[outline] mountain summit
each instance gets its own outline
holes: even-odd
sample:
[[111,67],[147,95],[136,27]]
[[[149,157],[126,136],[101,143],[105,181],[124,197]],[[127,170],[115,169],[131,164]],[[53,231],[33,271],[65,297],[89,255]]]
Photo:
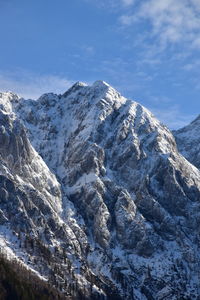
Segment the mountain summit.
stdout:
[[[1,251],[8,253],[8,258],[22,261],[23,265],[37,274],[43,280],[47,280],[69,299],[196,299],[200,296],[199,282],[199,266],[200,260],[198,248],[200,240],[199,230],[200,206],[200,165],[196,162],[196,151],[192,159],[189,153],[194,142],[198,141],[200,125],[198,119],[185,128],[172,134],[169,129],[157,120],[148,110],[138,103],[127,99],[104,81],[97,81],[91,86],[78,82],[62,95],[44,94],[37,100],[26,100],[13,94],[0,93],[0,159],[0,243]],[[184,147],[182,142],[187,133],[191,136],[191,143],[184,141]]]

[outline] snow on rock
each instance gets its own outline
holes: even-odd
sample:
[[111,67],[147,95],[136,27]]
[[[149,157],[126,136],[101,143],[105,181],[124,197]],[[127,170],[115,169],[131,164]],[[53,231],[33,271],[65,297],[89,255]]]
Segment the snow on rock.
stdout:
[[180,153],[189,161],[198,168],[200,169],[200,114],[195,120],[188,125],[176,131],[174,131],[174,133]]
[[[0,222],[8,225],[18,233],[23,232],[23,237],[19,236],[23,248],[32,261],[45,249],[49,249],[52,259],[43,256],[40,272],[42,276],[48,276],[53,268],[48,261],[59,263],[62,280],[77,280],[79,288],[87,291],[89,298],[93,292],[111,299],[179,299],[185,298],[196,299],[200,293],[198,284],[199,278],[199,245],[200,171],[178,152],[175,138],[168,128],[161,124],[148,110],[138,103],[125,98],[104,81],[97,81],[91,86],[78,82],[62,95],[44,94],[37,101],[20,99],[13,95],[1,94],[0,101],[2,110],[0,135],[1,141],[0,152],[2,160],[0,169],[2,176],[1,183]],[[31,250],[26,241],[27,234],[43,246],[33,243]],[[185,133],[180,131],[176,136],[177,140],[182,139]],[[8,140],[11,135],[14,146]],[[198,132],[195,125],[194,132]]]

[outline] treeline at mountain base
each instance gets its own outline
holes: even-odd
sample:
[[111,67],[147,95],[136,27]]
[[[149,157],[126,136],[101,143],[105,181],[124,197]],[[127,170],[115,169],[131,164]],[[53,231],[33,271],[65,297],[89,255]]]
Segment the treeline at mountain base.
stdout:
[[37,276],[31,271],[27,270],[21,263],[15,260],[9,261],[4,254],[0,254],[0,299],[3,300],[57,300],[72,299],[70,296],[64,295],[59,292],[55,289],[51,287],[49,283],[41,279]]

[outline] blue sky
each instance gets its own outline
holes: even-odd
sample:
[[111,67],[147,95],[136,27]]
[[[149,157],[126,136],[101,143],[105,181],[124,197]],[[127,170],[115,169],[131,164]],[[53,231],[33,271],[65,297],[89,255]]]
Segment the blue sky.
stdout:
[[157,117],[171,128],[179,128],[194,119],[200,112],[200,0],[194,0],[93,0],[33,0],[0,0],[0,91],[13,91],[27,98],[36,98],[45,92],[54,92],[61,93],[68,89],[74,82],[79,81],[90,83],[100,79],[106,81],[117,89],[125,96],[139,102],[151,110]]

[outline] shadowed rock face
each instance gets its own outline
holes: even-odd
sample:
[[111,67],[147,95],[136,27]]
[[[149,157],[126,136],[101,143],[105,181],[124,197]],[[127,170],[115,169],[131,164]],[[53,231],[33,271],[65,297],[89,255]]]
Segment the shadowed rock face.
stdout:
[[[79,289],[85,289],[91,298],[91,283],[96,285],[96,294],[110,298],[135,299],[197,299],[198,294],[199,258],[198,246],[199,242],[200,204],[200,171],[190,163],[178,152],[175,139],[170,131],[164,126],[147,110],[139,104],[123,97],[105,82],[99,81],[90,86],[78,83],[61,96],[53,94],[45,94],[36,101],[20,99],[15,95],[2,94],[0,102],[2,109],[0,116],[0,149],[2,168],[0,214],[0,223],[17,232],[19,241],[23,240],[18,232],[30,233],[51,251],[51,260],[60,264],[66,259],[73,272],[73,276],[64,268],[60,269],[65,279],[76,280]],[[23,250],[30,258],[39,256],[36,250],[23,246]],[[47,258],[43,258],[43,267],[38,271],[48,276],[50,267],[46,264]],[[24,224],[25,228],[12,226],[16,223]],[[177,140],[181,139],[178,132],[176,136]],[[33,267],[37,268],[37,264],[33,262]],[[17,245],[12,247],[17,252]]]

